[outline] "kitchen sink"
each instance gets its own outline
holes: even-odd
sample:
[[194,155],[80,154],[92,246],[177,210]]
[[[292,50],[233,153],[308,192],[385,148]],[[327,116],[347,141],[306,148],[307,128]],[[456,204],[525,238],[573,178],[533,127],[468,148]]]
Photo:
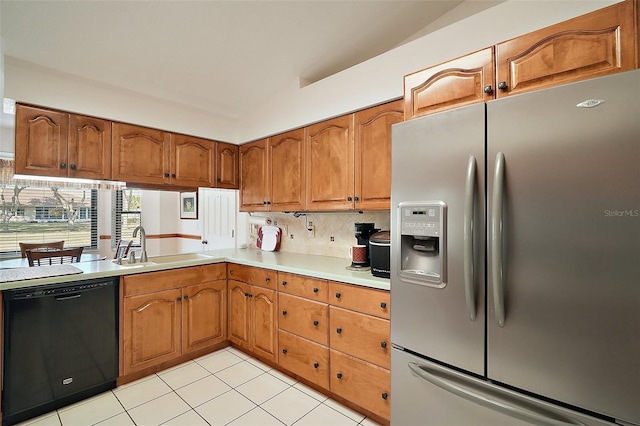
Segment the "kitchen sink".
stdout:
[[141,267],[154,265],[157,263],[153,262],[150,262],[150,261],[142,263],[143,262],[130,263],[129,264],[127,259],[122,259],[122,263],[118,264],[116,260],[111,261],[119,266],[124,267],[130,268],[133,267]]
[[213,257],[197,253],[189,253],[187,254],[180,254],[168,255],[149,257],[149,263],[157,264],[161,264],[179,262],[210,259]]

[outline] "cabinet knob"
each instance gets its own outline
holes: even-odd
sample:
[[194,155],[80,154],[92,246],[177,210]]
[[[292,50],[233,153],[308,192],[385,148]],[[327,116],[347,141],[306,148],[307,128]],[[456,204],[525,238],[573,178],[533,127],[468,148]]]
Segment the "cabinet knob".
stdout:
[[245,297],[249,297],[249,293],[245,293],[247,292],[244,293]]
[[190,299],[189,298],[189,296],[188,295],[184,295],[183,299],[186,300]]
[[171,175],[168,173],[164,173],[164,177],[168,177]]
[[263,205],[267,205],[267,201],[263,201]]
[[388,348],[387,347],[387,342],[383,341],[382,343],[381,341],[381,347],[384,349]]
[[286,281],[282,281],[282,286],[286,286],[287,284],[287,282]]
[[234,270],[232,268],[230,271],[229,269],[229,274],[232,275],[234,274]]
[[387,303],[386,302],[382,302],[381,301],[380,306],[382,309],[386,309],[387,305]]
[[70,167],[70,169],[75,170],[76,170],[77,167],[76,164],[71,164]]
[[317,368],[315,369],[319,368],[319,362],[318,364],[317,362],[313,364],[314,368]]
[[287,349],[282,349],[282,353],[286,355],[288,351]]
[[254,296],[250,293],[248,293],[248,297],[251,298]]
[[502,90],[506,90],[507,88],[507,83],[504,81],[500,82],[499,81],[498,88],[498,89]]
[[359,201],[359,197],[357,196],[355,196],[354,199],[354,201],[357,201],[355,202]]
[[318,326],[319,325],[319,321],[318,320],[314,320],[313,323],[314,326]]
[[340,379],[342,378],[342,373],[337,373],[336,376],[339,380]]
[[217,178],[217,182],[220,183],[221,182],[221,178]]
[[176,300],[177,302],[181,302],[182,300],[181,296],[180,298],[179,296]]
[[388,393],[385,392],[381,394],[381,396],[383,400],[387,400],[388,398]]
[[337,328],[336,331],[339,335],[340,334],[342,333],[342,328]]
[[483,90],[484,92],[484,93],[488,94],[492,93],[493,90],[491,85],[486,85],[488,86],[485,86]]
[[352,197],[347,197],[347,201],[353,201]]
[[335,292],[335,297],[339,299],[341,298],[341,293],[337,292],[336,294]]
[[283,316],[286,316],[287,315],[287,311],[285,310],[283,310],[282,313]]
[[172,174],[171,175],[172,178],[176,178],[176,174],[174,173]]
[[65,169],[67,167],[66,162],[65,164],[64,162],[60,164],[60,168]]
[[318,288],[314,288],[313,291],[313,292],[317,294],[319,291],[319,289]]

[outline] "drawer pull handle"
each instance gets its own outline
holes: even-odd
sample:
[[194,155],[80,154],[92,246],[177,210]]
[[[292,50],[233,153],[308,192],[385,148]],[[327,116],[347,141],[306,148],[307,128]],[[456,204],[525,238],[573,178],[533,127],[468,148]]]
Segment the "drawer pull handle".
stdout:
[[317,294],[319,291],[319,289],[318,288],[314,288],[313,291],[313,292]]
[[270,282],[270,278],[268,277],[266,277],[265,280],[266,282]]
[[342,328],[337,328],[336,331],[339,335],[340,334],[342,333]]
[[318,320],[314,320],[313,322],[314,326],[318,326],[319,325],[319,321]]
[[380,305],[381,308],[384,309],[387,307],[387,303],[385,302],[381,302]]
[[336,294],[335,292],[335,297],[339,299],[341,298],[341,293],[337,292]]
[[343,378],[342,377],[342,373],[337,373],[336,377],[339,379]]
[[387,400],[388,398],[388,393],[385,392],[381,394],[382,398],[382,399]]
[[282,353],[286,355],[288,351],[287,349],[282,349]]
[[319,362],[318,364],[317,362],[313,364],[314,368],[317,368],[315,369],[319,368]]
[[287,311],[285,310],[283,310],[282,313],[283,316],[286,316],[287,315]]
[[381,341],[381,347],[385,349],[387,348],[387,342],[383,341],[382,343]]
[[230,271],[229,269],[229,274],[232,275],[234,274],[234,270],[232,268]]
[[287,282],[286,281],[282,281],[282,286],[286,286],[287,284]]

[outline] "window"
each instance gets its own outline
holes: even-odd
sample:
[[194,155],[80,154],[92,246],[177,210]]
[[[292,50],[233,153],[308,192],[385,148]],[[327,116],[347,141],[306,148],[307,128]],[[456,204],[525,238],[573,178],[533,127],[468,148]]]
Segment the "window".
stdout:
[[7,185],[0,185],[0,256],[16,256],[19,252],[19,242],[45,242],[61,240],[65,240],[65,247],[84,247],[88,249],[97,249],[98,238],[97,231],[97,190],[48,187],[38,187]]
[[112,206],[115,206],[112,210],[112,249],[115,249],[115,243],[121,239],[133,239],[132,235],[135,228],[141,225],[141,191],[133,189],[127,189],[123,190],[116,190],[112,191]]

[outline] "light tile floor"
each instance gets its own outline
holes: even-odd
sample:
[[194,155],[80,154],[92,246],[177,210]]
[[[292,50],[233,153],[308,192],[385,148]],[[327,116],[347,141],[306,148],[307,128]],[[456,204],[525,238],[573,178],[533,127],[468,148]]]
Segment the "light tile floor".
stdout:
[[50,426],[84,426],[88,425],[115,426],[135,425],[140,426],[157,425],[195,426],[204,425],[234,425],[255,426],[284,425],[355,425],[372,426],[377,424],[362,415],[348,408],[235,349],[230,347],[147,377],[23,423],[25,425]]

